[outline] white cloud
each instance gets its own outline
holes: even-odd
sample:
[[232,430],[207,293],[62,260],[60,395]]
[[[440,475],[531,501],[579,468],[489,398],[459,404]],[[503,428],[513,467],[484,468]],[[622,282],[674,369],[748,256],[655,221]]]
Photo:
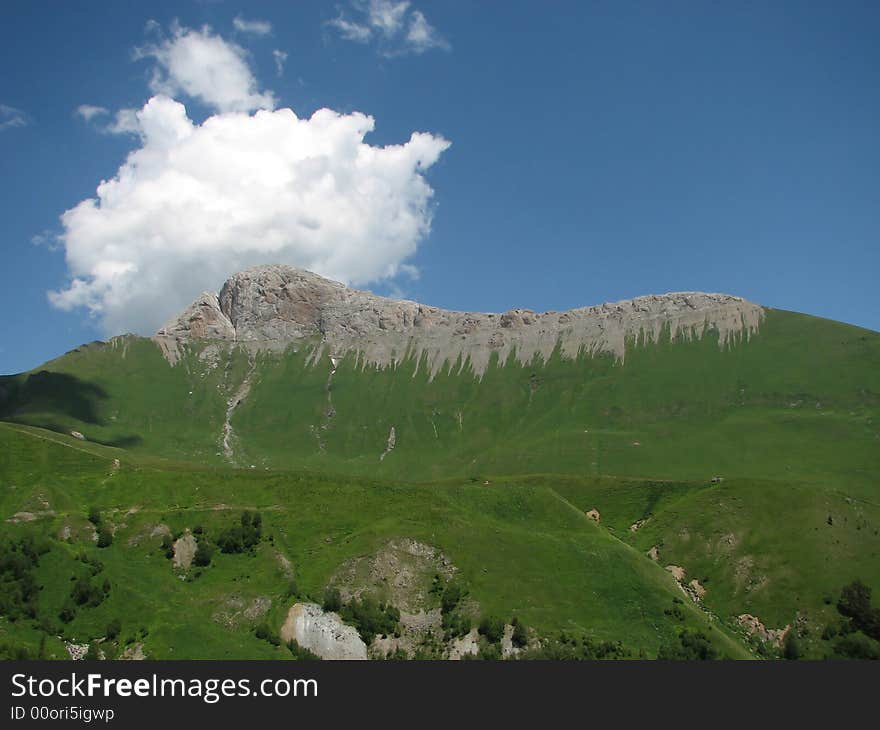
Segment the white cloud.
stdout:
[[405,1],[397,2],[390,0],[371,0],[366,10],[370,26],[389,38],[395,36],[403,27],[407,11],[410,3]]
[[28,123],[28,117],[22,110],[4,104],[0,104],[0,131],[4,131],[11,128],[18,127],[25,127]]
[[117,111],[112,122],[107,125],[104,129],[105,132],[113,134],[138,134],[140,130],[140,126],[137,117],[137,109],[126,108]]
[[352,11],[356,19],[352,20],[341,11],[338,17],[326,22],[329,26],[334,28],[344,40],[362,43],[375,41],[381,54],[389,57],[413,53],[419,54],[434,48],[450,50],[451,46],[427,20],[422,12],[411,8],[411,4],[406,0],[396,2],[392,0],[351,0]]
[[236,30],[243,33],[259,36],[269,35],[272,31],[272,26],[270,22],[263,20],[248,20],[244,19],[240,16],[236,16],[233,21],[233,25]]
[[288,57],[287,53],[278,49],[274,49],[272,52],[274,61],[276,68],[276,73],[279,77],[283,75],[285,63]]
[[88,122],[97,117],[109,114],[108,109],[104,107],[86,104],[81,104],[75,112],[87,122]]
[[449,49],[449,42],[439,35],[435,28],[428,23],[424,15],[418,11],[413,11],[408,29],[406,35],[406,44],[413,52],[420,53],[424,52],[432,48]]
[[137,49],[135,58],[154,58],[157,63],[150,86],[154,93],[175,96],[182,93],[222,112],[232,111],[249,112],[258,109],[272,109],[276,105],[272,92],[259,92],[257,83],[247,63],[247,52],[242,48],[215,35],[207,25],[198,31],[174,24],[169,38],[162,38],[159,43]]
[[128,331],[150,334],[204,290],[215,290],[229,274],[248,266],[272,262],[294,264],[354,285],[380,281],[414,271],[406,262],[430,229],[433,192],[423,174],[450,144],[440,136],[416,132],[403,144],[376,148],[363,140],[374,127],[374,119],[361,113],[341,114],[322,108],[307,119],[297,117],[291,109],[261,110],[252,115],[233,111],[219,113],[198,124],[189,119],[183,104],[158,94],[133,116],[141,141],[112,178],[98,185],[96,198],[84,200],[61,216],[63,244],[71,280],[65,289],[48,293],[52,303],[63,310],[85,307],[97,318],[106,334]]
[[349,41],[364,43],[370,40],[372,36],[372,31],[369,26],[346,20],[341,14],[340,16],[327,22],[331,27],[335,27],[339,32],[342,38]]

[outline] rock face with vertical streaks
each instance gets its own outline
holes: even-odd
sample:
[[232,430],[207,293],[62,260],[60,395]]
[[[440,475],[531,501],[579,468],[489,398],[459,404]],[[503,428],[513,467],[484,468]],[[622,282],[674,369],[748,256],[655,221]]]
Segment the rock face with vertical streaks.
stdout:
[[214,340],[243,343],[252,348],[274,349],[311,338],[321,343],[313,355],[339,357],[355,352],[361,364],[382,368],[412,357],[433,376],[446,366],[455,366],[481,377],[495,353],[502,365],[512,353],[524,365],[537,356],[548,359],[557,347],[565,359],[584,354],[609,353],[623,361],[629,342],[657,342],[663,337],[700,338],[710,331],[716,331],[720,347],[757,332],[764,314],[761,306],[727,294],[684,292],[647,296],[561,312],[538,313],[519,308],[500,314],[449,311],[410,301],[395,300],[360,291],[300,269],[277,264],[250,268],[230,277],[218,294],[203,293],[189,308],[162,328],[154,338],[173,364],[189,340]]

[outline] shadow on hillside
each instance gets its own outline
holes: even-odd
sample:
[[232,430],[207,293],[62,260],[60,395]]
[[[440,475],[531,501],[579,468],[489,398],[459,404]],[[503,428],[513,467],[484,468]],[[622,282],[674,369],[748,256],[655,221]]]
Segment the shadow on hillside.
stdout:
[[84,423],[100,425],[99,404],[108,397],[106,391],[96,384],[87,382],[69,374],[49,372],[44,370],[36,373],[5,378],[0,383],[0,417],[9,420],[32,414],[63,414]]
[[[57,422],[62,415],[82,423],[100,426],[106,425],[100,416],[101,404],[110,397],[101,386],[80,379],[72,375],[43,370],[29,375],[0,377],[0,419],[39,427],[59,433],[70,434],[70,429]],[[139,435],[128,435],[104,440],[89,438],[95,443],[122,448],[138,445],[143,441]]]

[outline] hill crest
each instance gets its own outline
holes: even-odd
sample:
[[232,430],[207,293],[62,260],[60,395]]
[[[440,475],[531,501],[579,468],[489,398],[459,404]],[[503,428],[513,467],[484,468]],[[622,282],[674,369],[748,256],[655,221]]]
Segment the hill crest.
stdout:
[[447,363],[468,364],[480,378],[495,353],[503,364],[512,353],[525,365],[538,355],[547,360],[558,346],[564,358],[574,358],[580,354],[610,353],[623,361],[628,340],[657,342],[665,330],[673,337],[700,338],[709,330],[717,330],[719,345],[723,347],[741,334],[748,337],[757,330],[763,318],[763,307],[727,293],[681,292],[647,296],[564,311],[535,312],[527,309],[512,309],[502,313],[458,312],[405,300],[393,299],[354,289],[304,270],[284,265],[268,265],[247,269],[230,277],[218,293],[204,292],[188,308],[158,331],[154,338],[172,364],[179,358],[181,348],[194,339],[245,343],[253,349],[282,349],[290,344],[315,337],[321,341],[313,356],[315,360],[325,353],[338,358],[355,351],[363,364],[383,368],[412,356],[434,375]]

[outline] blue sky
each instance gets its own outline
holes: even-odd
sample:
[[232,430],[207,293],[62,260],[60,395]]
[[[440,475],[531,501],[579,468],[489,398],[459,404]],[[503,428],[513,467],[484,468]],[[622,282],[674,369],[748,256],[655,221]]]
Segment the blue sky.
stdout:
[[[880,263],[880,7],[870,2],[680,3],[411,2],[386,24],[366,3],[256,2],[13,2],[4,3],[0,36],[0,158],[2,181],[0,372],[22,371],[129,322],[143,326],[170,301],[164,285],[190,300],[233,261],[253,262],[262,243],[246,243],[241,258],[235,243],[266,232],[304,238],[280,243],[288,259],[316,263],[367,288],[454,309],[501,311],[514,306],[558,310],[651,293],[697,289],[733,293],[761,303],[880,329],[877,280]],[[250,75],[252,98],[272,98],[275,110],[290,107],[319,146],[332,136],[329,165],[340,180],[352,174],[352,144],[378,161],[357,180],[371,189],[389,190],[380,206],[353,217],[351,235],[331,228],[351,210],[349,198],[320,197],[314,221],[307,214],[313,197],[297,197],[298,228],[272,228],[296,190],[271,191],[272,205],[255,224],[217,232],[223,251],[204,248],[202,219],[166,205],[165,237],[178,220],[187,239],[152,249],[154,218],[134,223],[143,187],[130,192],[117,213],[127,221],[118,241],[103,212],[62,223],[59,216],[92,197],[100,181],[113,179],[131,151],[147,146],[144,129],[111,134],[118,110],[139,110],[156,94],[168,96],[168,119],[183,104],[195,130],[210,117],[240,112],[228,133],[247,136],[256,128],[251,109],[191,85],[169,55],[188,32],[231,49]],[[84,273],[68,267],[64,250],[75,243],[92,264],[111,251],[135,257],[136,267],[108,289],[85,274],[85,294],[70,284]],[[339,136],[308,120],[322,106],[336,111]],[[268,151],[287,133],[277,111],[278,125],[254,134]],[[211,147],[210,170],[243,144],[236,139]],[[356,111],[374,117],[375,129],[351,143]],[[207,265],[171,255],[197,238]],[[381,162],[384,145],[401,145],[401,169]],[[176,174],[173,149],[154,174]],[[240,190],[230,189],[231,206],[249,210]],[[77,111],[83,104],[106,109],[87,120]],[[156,285],[125,298],[152,275]],[[63,292],[53,306],[46,292]],[[415,131],[428,135],[406,146]]]

